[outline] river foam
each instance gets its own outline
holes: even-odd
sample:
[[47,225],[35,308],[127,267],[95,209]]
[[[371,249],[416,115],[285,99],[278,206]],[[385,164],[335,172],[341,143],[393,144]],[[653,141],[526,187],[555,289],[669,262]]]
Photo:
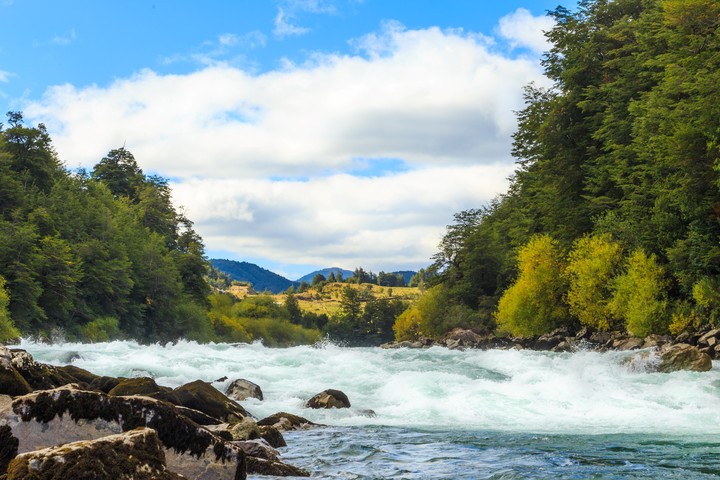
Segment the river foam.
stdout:
[[[133,342],[41,344],[24,341],[20,347],[29,351],[38,361],[59,365],[70,363],[100,375],[121,376],[151,376],[161,385],[173,387],[198,379],[212,382],[225,376],[228,380],[212,383],[221,391],[235,378],[244,378],[259,384],[264,391],[265,401],[249,400],[242,404],[258,419],[281,410],[298,414],[316,422],[338,426],[384,427],[458,431],[468,430],[525,434],[582,435],[636,434],[691,435],[700,432],[707,435],[720,435],[720,423],[715,421],[720,403],[720,372],[717,361],[710,372],[648,373],[627,362],[630,352],[597,352],[557,353],[509,350],[455,351],[435,347],[426,350],[363,348],[345,348],[332,345],[271,349],[260,345],[199,344],[182,341],[172,344],[143,346]],[[303,408],[304,402],[313,395],[327,388],[340,389],[347,394],[353,405],[352,409],[319,411]],[[371,417],[366,410],[375,411]]]

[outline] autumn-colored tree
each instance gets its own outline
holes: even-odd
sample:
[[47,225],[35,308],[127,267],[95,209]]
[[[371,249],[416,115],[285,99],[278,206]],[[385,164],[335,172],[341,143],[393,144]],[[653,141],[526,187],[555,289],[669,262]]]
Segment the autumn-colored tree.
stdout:
[[548,235],[536,235],[518,251],[518,266],[519,274],[516,281],[508,288],[500,299],[495,317],[499,329],[516,336],[532,336],[546,333],[562,325],[568,318],[568,311],[563,301],[567,286],[563,272],[564,268],[563,255],[555,240]]
[[614,294],[608,306],[613,315],[624,320],[628,332],[634,336],[643,337],[653,333],[666,333],[668,326],[668,319],[667,282],[663,268],[658,263],[655,255],[648,256],[644,251],[638,249],[631,254],[626,263],[625,273],[617,277],[613,283]]
[[570,313],[578,318],[582,324],[600,330],[607,330],[615,326],[615,320],[610,311],[608,304],[612,296],[611,284],[613,277],[617,274],[622,258],[622,250],[620,245],[607,234],[583,236],[577,240],[568,256],[568,264],[565,271],[568,281],[568,288],[567,301]]

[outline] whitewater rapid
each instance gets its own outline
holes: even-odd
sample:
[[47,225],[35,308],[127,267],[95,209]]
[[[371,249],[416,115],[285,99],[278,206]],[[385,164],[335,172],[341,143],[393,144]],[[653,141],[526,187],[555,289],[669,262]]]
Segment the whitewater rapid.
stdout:
[[[281,411],[298,414],[318,423],[342,427],[381,427],[460,431],[467,430],[519,434],[588,435],[635,434],[715,436],[720,433],[720,422],[716,422],[720,403],[720,367],[716,361],[711,372],[646,373],[639,363],[628,363],[631,352],[592,352],[558,353],[508,350],[477,350],[453,351],[438,347],[423,350],[364,348],[344,348],[329,344],[320,347],[266,348],[258,343],[249,345],[203,344],[182,341],[165,345],[140,345],[134,342],[38,344],[24,340],[19,347],[27,350],[39,361],[56,365],[72,364],[100,375],[131,377],[150,376],[160,385],[174,387],[199,379],[213,383],[221,392],[234,379],[245,378],[261,386],[265,400],[250,399],[242,403],[257,419]],[[304,408],[305,401],[315,394],[330,387],[346,392],[354,407],[347,410],[313,410]]]

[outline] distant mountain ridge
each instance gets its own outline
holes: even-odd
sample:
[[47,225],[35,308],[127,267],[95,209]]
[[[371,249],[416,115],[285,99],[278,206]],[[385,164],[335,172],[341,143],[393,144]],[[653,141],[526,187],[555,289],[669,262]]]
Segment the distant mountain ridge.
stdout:
[[252,283],[254,290],[260,292],[267,290],[273,293],[279,293],[285,291],[291,286],[296,286],[297,284],[275,273],[251,263],[224,259],[211,259],[210,262],[213,267],[229,275],[234,280]]
[[[330,267],[314,271],[305,275],[294,281],[292,281],[278,274],[254,264],[248,262],[223,259],[210,259],[211,265],[218,270],[229,275],[233,280],[252,283],[254,290],[258,292],[267,291],[277,294],[285,291],[291,286],[297,287],[302,282],[311,283],[313,278],[318,274],[322,274],[326,279],[332,272],[337,277],[340,272],[344,279],[351,278],[355,272],[337,267]],[[399,271],[390,273],[397,274],[401,274],[405,280],[406,285],[416,272],[412,271]]]
[[322,274],[327,279],[331,273],[335,273],[336,278],[340,272],[343,278],[347,278],[352,277],[354,272],[349,270],[343,269],[339,267],[330,267],[326,268],[312,272],[303,276],[296,280],[297,284],[303,281],[310,283],[314,277],[318,274]]

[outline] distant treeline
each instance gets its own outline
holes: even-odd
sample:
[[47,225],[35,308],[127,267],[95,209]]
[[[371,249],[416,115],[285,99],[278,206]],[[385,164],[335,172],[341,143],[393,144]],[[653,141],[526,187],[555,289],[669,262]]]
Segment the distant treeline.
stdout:
[[704,323],[718,325],[720,309],[720,1],[711,0],[583,0],[574,11],[559,7],[550,13],[556,24],[546,35],[552,46],[541,62],[553,87],[528,86],[525,91],[525,108],[519,111],[513,151],[518,163],[508,191],[483,208],[456,213],[429,270],[432,287],[416,307],[407,311],[395,326],[399,337],[441,334],[454,326],[482,326],[520,335],[542,334],[560,326],[626,329],[635,335],[684,331]]

